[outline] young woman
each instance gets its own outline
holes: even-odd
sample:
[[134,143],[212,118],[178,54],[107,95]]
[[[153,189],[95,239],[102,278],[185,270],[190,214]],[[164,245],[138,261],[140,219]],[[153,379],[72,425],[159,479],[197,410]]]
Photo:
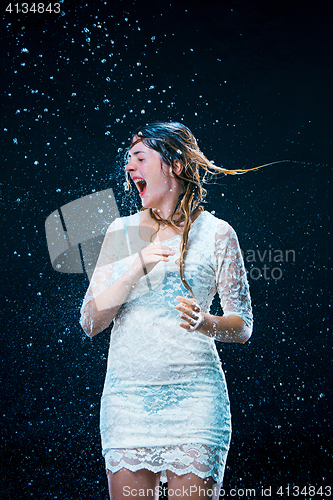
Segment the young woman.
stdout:
[[[214,341],[245,343],[252,333],[252,315],[248,284],[237,237],[230,225],[202,209],[203,190],[201,173],[241,173],[245,171],[228,171],[215,166],[201,152],[191,131],[181,123],[157,123],[140,128],[134,133],[127,154],[126,172],[128,184],[132,181],[138,189],[143,209],[134,215],[115,220],[108,229],[97,265],[81,309],[81,326],[90,337],[106,329],[114,319],[111,337],[107,371],[101,405],[101,437],[109,483],[110,498],[118,500],[127,497],[158,498],[161,475],[168,479],[169,499],[184,498],[218,498],[230,442],[231,426],[228,394],[224,375]],[[220,297],[224,316],[215,316],[208,312],[216,291]]]

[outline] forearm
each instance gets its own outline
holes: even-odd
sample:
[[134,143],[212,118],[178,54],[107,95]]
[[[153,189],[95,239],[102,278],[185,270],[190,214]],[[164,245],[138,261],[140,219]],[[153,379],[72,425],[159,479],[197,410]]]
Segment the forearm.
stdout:
[[87,303],[82,315],[81,325],[84,330],[89,336],[93,336],[108,327],[111,322],[115,317],[121,306],[125,302],[128,295],[132,288],[144,275],[148,273],[161,261],[168,261],[170,255],[174,255],[175,251],[168,247],[158,244],[150,244],[139,252],[129,269],[112,285],[104,291],[100,293],[97,286],[95,295],[92,287],[92,295],[95,297]]
[[252,333],[252,328],[247,326],[244,320],[237,315],[221,316],[217,316],[207,313],[202,313],[203,320],[197,330],[209,337],[212,337],[221,342],[232,343],[245,343],[250,337]]
[[134,283],[133,277],[129,272],[125,272],[117,281],[93,299],[87,303],[82,316],[81,325],[88,336],[94,336],[107,328],[111,323],[117,314],[121,306],[125,301]]

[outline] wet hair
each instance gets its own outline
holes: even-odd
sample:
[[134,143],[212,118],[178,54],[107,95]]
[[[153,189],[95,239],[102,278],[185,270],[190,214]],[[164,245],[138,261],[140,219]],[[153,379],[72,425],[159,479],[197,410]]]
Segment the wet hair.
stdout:
[[[181,281],[194,297],[193,291],[186,281],[184,274],[184,263],[188,240],[188,236],[191,225],[191,215],[198,210],[203,210],[202,204],[207,191],[201,186],[207,175],[228,174],[242,174],[262,167],[257,167],[245,170],[241,169],[229,170],[215,165],[202,153],[192,132],[183,124],[176,122],[157,122],[140,127],[133,132],[131,141],[126,153],[138,142],[142,142],[151,149],[159,153],[163,162],[172,168],[173,175],[182,182],[184,189],[172,214],[165,220],[150,208],[149,212],[152,219],[158,223],[167,225],[182,233],[182,239],[180,247],[180,257],[179,261]],[[175,173],[176,161],[184,167],[179,175]],[[184,226],[182,231],[178,225],[184,221]],[[129,188],[129,180],[127,176],[127,183]]]

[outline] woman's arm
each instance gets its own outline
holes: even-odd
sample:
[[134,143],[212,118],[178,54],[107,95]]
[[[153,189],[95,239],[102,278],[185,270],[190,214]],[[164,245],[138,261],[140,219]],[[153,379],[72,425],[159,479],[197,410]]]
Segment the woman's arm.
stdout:
[[125,301],[132,288],[145,274],[149,273],[158,262],[163,261],[169,261],[168,257],[176,253],[168,247],[163,246],[159,244],[151,244],[140,251],[137,256],[131,267],[110,286],[103,291],[94,293],[93,286],[91,291],[93,298],[86,303],[83,309],[81,319],[81,325],[86,334],[92,337],[99,333],[108,327],[115,317],[120,308]]
[[252,328],[246,325],[245,321],[237,315],[217,316],[207,313],[201,313],[200,308],[194,300],[183,297],[177,297],[177,299],[180,303],[176,307],[181,313],[181,319],[185,321],[179,324],[181,327],[189,331],[197,331],[217,340],[217,341],[224,342],[245,343],[250,337],[252,333]]
[[125,301],[128,294],[134,283],[132,282],[128,270],[114,283],[103,292],[91,300],[85,305],[81,318],[81,325],[86,334],[92,337],[104,330],[108,327],[115,317],[121,306]]
[[190,331],[196,330],[221,342],[245,343],[250,337],[252,333],[252,315],[251,302],[245,268],[236,233],[227,222],[221,221],[215,236],[215,246],[214,250],[216,262],[216,284],[225,316],[217,316],[207,313],[200,313],[200,307],[194,299],[187,299],[183,297],[177,297],[180,303],[176,307],[182,313],[181,317],[184,321],[180,326]]
[[207,313],[203,313],[203,323],[198,327],[198,331],[221,342],[226,342],[245,343],[250,337],[252,333],[252,328],[247,326],[244,320],[237,315],[221,316],[215,316]]

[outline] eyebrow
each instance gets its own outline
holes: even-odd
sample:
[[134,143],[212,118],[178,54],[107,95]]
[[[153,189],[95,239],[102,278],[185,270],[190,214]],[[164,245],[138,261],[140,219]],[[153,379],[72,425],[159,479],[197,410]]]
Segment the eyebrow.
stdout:
[[142,153],[146,153],[143,151],[137,151],[132,153],[128,152],[128,156],[131,156],[131,154],[136,155]]

